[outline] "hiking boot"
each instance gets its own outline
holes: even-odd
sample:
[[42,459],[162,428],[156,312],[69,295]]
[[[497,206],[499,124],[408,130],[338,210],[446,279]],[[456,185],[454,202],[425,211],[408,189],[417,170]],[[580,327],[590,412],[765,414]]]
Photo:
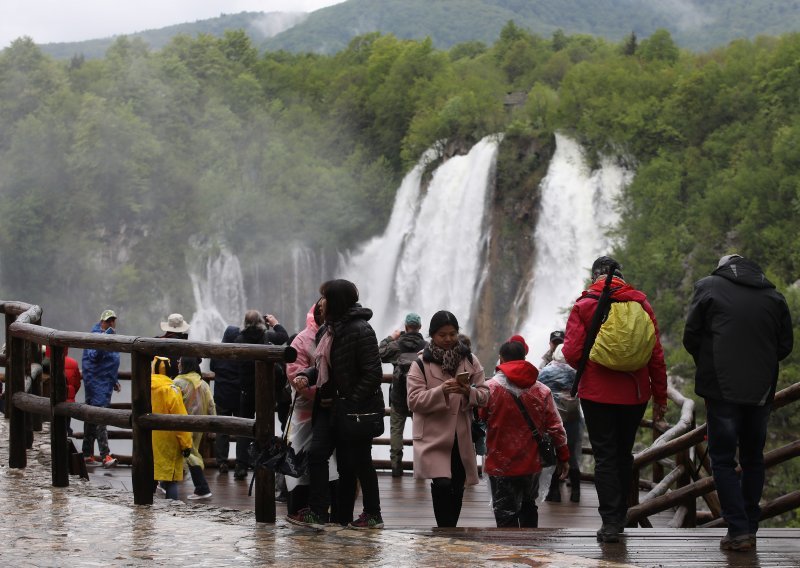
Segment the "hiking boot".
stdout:
[[603,523],[601,527],[596,534],[598,542],[614,543],[619,542],[622,529],[617,525],[607,523]]
[[325,522],[315,513],[309,508],[304,508],[293,514],[288,515],[284,518],[289,522],[295,525],[308,527],[318,529],[323,529],[325,526]]
[[404,470],[402,465],[393,465],[392,468],[391,472],[391,476],[395,478],[402,477],[403,477],[404,474]]
[[117,458],[116,458],[109,454],[104,457],[102,461],[102,467],[108,469],[116,466],[118,462]]
[[756,544],[756,537],[752,534],[743,534],[735,537],[731,537],[730,534],[726,534],[720,541],[720,549],[724,550],[739,551],[745,551],[752,550]]
[[187,499],[192,500],[196,500],[207,499],[211,497],[212,497],[212,493],[210,491],[204,494],[198,494],[194,493],[187,496]]
[[227,461],[223,461],[218,464],[218,470],[219,474],[227,474],[229,471],[229,465]]
[[235,468],[234,475],[234,480],[243,480],[247,478],[248,472],[247,468],[245,466],[241,466],[237,464]]
[[88,456],[90,457],[85,458],[85,464],[90,467],[99,466],[101,462],[100,461],[95,459],[93,456]]
[[358,519],[348,524],[348,528],[359,530],[380,529],[384,527],[384,524],[380,513],[374,514],[363,512]]

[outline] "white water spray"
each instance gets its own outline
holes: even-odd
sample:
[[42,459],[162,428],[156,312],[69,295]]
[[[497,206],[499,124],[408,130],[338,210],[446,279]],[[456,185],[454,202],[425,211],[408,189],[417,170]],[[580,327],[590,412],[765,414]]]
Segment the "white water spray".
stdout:
[[189,335],[191,340],[219,342],[227,325],[240,325],[247,307],[241,268],[238,258],[224,247],[215,258],[209,256],[201,272],[190,271],[189,275],[191,279],[196,310],[192,317]]
[[437,310],[446,309],[457,315],[466,333],[471,333],[474,303],[480,292],[481,270],[486,254],[487,234],[487,204],[500,136],[489,136],[477,143],[467,155],[450,158],[434,172],[426,193],[422,195],[420,184],[423,171],[431,157],[428,153],[406,177],[398,191],[390,221],[384,234],[373,239],[350,257],[343,258],[341,273],[356,283],[360,289],[362,304],[374,311],[372,323],[379,338],[400,327],[405,313],[412,311],[421,314],[424,324]]
[[619,214],[616,203],[623,189],[633,179],[633,173],[621,167],[608,157],[602,160],[600,169],[591,171],[577,142],[557,133],[555,152],[546,175],[541,184],[540,212],[534,233],[535,257],[532,280],[525,292],[528,302],[527,312],[521,320],[520,332],[531,347],[529,358],[534,364],[539,365],[539,356],[546,351],[551,331],[565,328],[568,311],[583,289],[592,263],[598,256],[609,253],[614,243],[608,232],[618,224]]

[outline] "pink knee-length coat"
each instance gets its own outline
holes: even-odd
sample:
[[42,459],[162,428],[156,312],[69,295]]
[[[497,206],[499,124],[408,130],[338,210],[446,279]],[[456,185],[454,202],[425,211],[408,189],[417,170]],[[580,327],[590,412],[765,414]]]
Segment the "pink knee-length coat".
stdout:
[[443,383],[450,377],[444,373],[440,365],[432,362],[423,362],[424,374],[417,363],[412,364],[407,376],[408,405],[413,414],[412,418],[414,477],[420,479],[431,479],[439,477],[451,477],[451,454],[456,434],[459,442],[459,451],[466,473],[466,485],[478,484],[477,462],[471,434],[472,408],[486,406],[489,396],[489,390],[485,383],[484,370],[477,358],[473,356],[471,363],[468,357],[463,359],[455,373],[469,371],[471,386],[469,396],[452,394],[446,398],[442,388]]

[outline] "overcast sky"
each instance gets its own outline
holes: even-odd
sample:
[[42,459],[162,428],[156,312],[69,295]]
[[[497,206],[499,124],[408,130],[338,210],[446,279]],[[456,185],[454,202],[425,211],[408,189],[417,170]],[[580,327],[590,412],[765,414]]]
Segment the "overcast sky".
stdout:
[[181,23],[216,17],[222,13],[233,14],[245,11],[259,11],[308,12],[327,6],[339,3],[345,0],[0,0],[0,48],[5,48],[17,37],[30,36],[37,43],[76,41],[131,33]]

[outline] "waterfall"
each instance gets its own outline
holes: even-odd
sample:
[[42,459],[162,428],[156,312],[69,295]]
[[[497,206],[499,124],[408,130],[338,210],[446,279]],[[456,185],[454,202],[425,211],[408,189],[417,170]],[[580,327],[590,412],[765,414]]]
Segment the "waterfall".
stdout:
[[539,356],[546,351],[550,332],[557,329],[564,329],[569,310],[583,289],[592,263],[598,256],[609,253],[614,243],[608,232],[616,226],[620,217],[615,203],[623,189],[632,179],[633,173],[621,167],[612,158],[604,157],[598,170],[591,171],[583,155],[580,145],[572,139],[556,134],[556,149],[546,176],[541,183],[540,215],[534,231],[535,255],[532,278],[518,305],[527,299],[527,312],[520,320],[519,330],[532,349],[528,356],[534,364],[539,365]]
[[429,319],[437,310],[446,309],[456,314],[466,334],[471,332],[474,305],[479,293],[485,263],[488,228],[487,206],[500,137],[490,135],[474,146],[467,155],[451,157],[435,170],[426,192],[421,189],[422,175],[433,154],[429,151],[404,179],[397,193],[392,213],[386,231],[352,254],[342,256],[340,273],[357,284],[361,294],[361,303],[375,312],[372,323],[379,338],[400,327],[405,313],[413,310],[422,316],[424,330]]
[[223,247],[216,256],[208,256],[200,271],[190,270],[189,275],[191,280],[196,310],[191,319],[190,339],[198,341],[208,341],[219,342],[227,325],[240,325],[247,307],[241,268],[238,258],[228,250]]

